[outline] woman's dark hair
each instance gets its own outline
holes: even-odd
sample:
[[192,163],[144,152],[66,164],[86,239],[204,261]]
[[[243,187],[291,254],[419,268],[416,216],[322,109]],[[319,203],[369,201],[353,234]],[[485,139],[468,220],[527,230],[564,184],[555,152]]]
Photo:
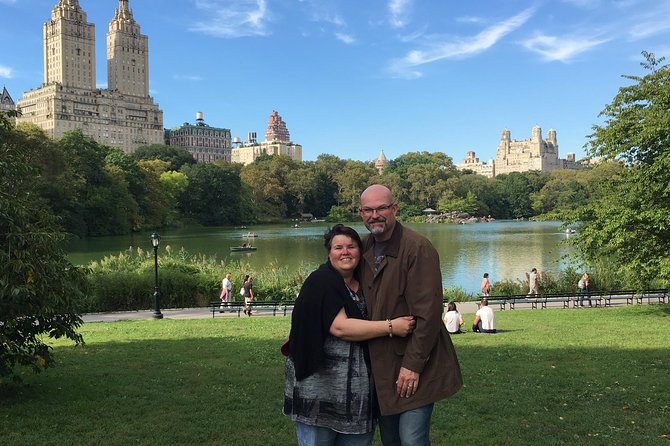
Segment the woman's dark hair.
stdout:
[[456,307],[455,303],[451,302],[449,302],[447,307],[447,311],[456,311]]
[[360,237],[358,233],[353,229],[349,227],[345,226],[341,224],[336,224],[331,228],[326,231],[324,235],[324,245],[328,252],[331,248],[332,239],[338,235],[343,235],[351,238],[358,246],[359,250],[363,251],[362,250],[362,242]]
[[483,277],[486,278],[488,278],[489,274],[488,273],[484,273]]

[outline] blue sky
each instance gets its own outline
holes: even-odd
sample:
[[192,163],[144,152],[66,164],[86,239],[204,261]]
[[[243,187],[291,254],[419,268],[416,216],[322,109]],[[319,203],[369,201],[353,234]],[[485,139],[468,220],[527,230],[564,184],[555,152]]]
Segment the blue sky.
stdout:
[[[303,160],[314,160],[321,152],[358,160],[374,160],[382,148],[389,159],[414,150],[443,151],[459,163],[471,149],[483,160],[494,158],[502,129],[509,128],[513,139],[529,139],[533,125],[556,130],[561,158],[573,151],[580,157],[592,125],[600,122],[598,114],[622,86],[629,83],[622,74],[643,74],[641,50],[653,51],[657,56],[670,56],[670,0],[479,0],[475,1],[431,0],[129,0],[134,15],[150,42],[150,92],[164,112],[164,125],[169,128],[194,121],[196,111],[202,111],[208,125],[230,128],[233,135],[245,139],[248,131],[256,131],[262,140],[270,113],[276,109],[285,120],[293,141],[303,145]],[[43,79],[42,27],[58,0],[0,0],[0,85],[5,85],[16,102],[27,89],[39,87]],[[97,79],[103,89],[107,82],[105,52],[107,27],[119,2],[115,0],[78,0],[96,29]]]

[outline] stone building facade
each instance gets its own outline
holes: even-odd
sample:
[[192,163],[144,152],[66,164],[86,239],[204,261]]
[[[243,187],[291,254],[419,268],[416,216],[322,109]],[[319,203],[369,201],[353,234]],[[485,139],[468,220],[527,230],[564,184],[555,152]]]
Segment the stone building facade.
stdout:
[[218,160],[222,160],[227,162],[231,162],[231,134],[230,129],[211,127],[205,123],[202,112],[197,112],[195,124],[184,123],[180,128],[165,129],[165,144],[179,146],[189,151],[197,162],[210,162]]
[[15,103],[4,85],[2,92],[0,95],[0,112],[5,112],[10,111],[15,109]]
[[302,146],[294,143],[290,141],[290,135],[285,123],[279,114],[274,110],[269,119],[268,126],[265,135],[266,140],[260,143],[256,142],[256,132],[250,132],[247,141],[240,143],[239,138],[235,138],[236,147],[231,150],[231,161],[247,165],[252,163],[259,157],[263,155],[286,155],[295,161],[302,161]]
[[95,25],[87,22],[87,16],[77,0],[60,0],[53,9],[50,20],[44,24],[44,83],[39,88],[26,92],[16,105],[21,112],[18,122],[31,122],[42,128],[53,138],[60,138],[65,132],[80,128],[84,134],[103,144],[130,152],[141,146],[163,143],[163,113],[149,95],[148,66],[149,53],[147,36],[141,34],[140,27],[134,19],[128,0],[121,0],[109,25],[107,44],[108,89],[96,89],[95,38]]
[[547,139],[542,139],[542,129],[538,126],[533,126],[531,138],[523,140],[512,140],[510,130],[503,129],[497,151],[496,159],[488,162],[481,162],[476,156],[474,151],[469,151],[463,163],[455,165],[460,170],[470,169],[476,173],[490,177],[513,172],[524,172],[533,170],[540,171],[549,171],[559,169],[576,169],[580,166],[575,161],[575,153],[568,153],[567,159],[560,159],[558,153],[557,135],[555,129],[549,129]]
[[383,151],[382,149],[377,159],[375,160],[374,165],[375,169],[378,171],[379,175],[382,175],[384,168],[389,164],[389,160],[386,157]]

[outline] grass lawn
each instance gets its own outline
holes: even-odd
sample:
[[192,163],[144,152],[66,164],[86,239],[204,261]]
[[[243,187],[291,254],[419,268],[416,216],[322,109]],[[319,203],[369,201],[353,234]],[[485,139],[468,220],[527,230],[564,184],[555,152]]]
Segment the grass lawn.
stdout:
[[[0,445],[164,445],[209,444],[232,445],[295,445],[294,425],[281,414],[284,360],[278,349],[288,332],[290,318],[284,317],[188,320],[159,320],[85,324],[81,330],[88,345],[76,348],[66,342],[53,343],[59,366],[37,375],[25,369],[23,385],[0,387]],[[505,332],[495,335],[466,334],[453,336],[466,385],[456,396],[435,405],[431,434],[434,445],[670,445],[670,304],[576,310],[496,311],[497,323]]]

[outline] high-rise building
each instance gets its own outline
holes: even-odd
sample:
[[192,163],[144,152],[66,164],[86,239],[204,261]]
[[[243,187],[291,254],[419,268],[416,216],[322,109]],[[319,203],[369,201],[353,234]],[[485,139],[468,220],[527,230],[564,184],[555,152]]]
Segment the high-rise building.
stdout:
[[39,88],[26,92],[16,106],[21,112],[18,122],[31,122],[42,128],[53,138],[60,138],[65,132],[75,129],[81,129],[83,133],[100,143],[130,152],[141,146],[163,143],[163,113],[149,96],[148,65],[148,37],[141,34],[139,25],[134,19],[128,0],[120,0],[109,26],[107,45],[108,89],[96,89],[95,38],[95,25],[87,22],[87,16],[77,0],[59,0],[51,14],[51,20],[44,24],[44,83]]
[[277,112],[274,110],[270,116],[266,133],[266,140],[260,143],[256,142],[256,132],[249,132],[249,136],[247,141],[243,143],[236,137],[234,142],[238,145],[231,150],[231,161],[247,165],[253,163],[259,156],[266,155],[286,155],[296,161],[302,161],[302,146],[291,142],[286,124]]
[[211,162],[217,160],[231,161],[231,134],[230,129],[211,127],[205,123],[202,112],[197,112],[195,125],[185,122],[181,127],[165,130],[165,145],[174,145],[182,147],[189,151],[197,162]]

